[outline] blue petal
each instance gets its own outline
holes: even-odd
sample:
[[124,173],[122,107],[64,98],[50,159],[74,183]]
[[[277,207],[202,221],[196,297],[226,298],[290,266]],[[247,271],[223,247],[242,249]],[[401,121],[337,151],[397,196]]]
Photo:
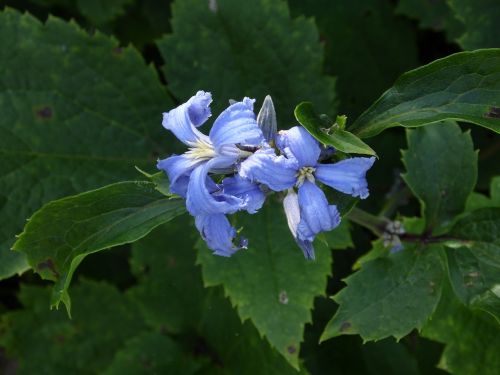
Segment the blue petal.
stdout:
[[302,250],[306,259],[315,259],[314,249],[312,241],[304,240],[297,238],[297,232],[298,226],[301,220],[299,203],[297,194],[293,191],[289,191],[283,202],[289,228],[295,240],[298,245]]
[[283,156],[276,156],[273,149],[268,148],[259,150],[241,163],[239,171],[240,176],[254,182],[261,183],[268,186],[271,190],[278,191],[283,191],[293,186],[297,180],[296,175],[298,170],[297,161],[294,159],[288,159]]
[[375,157],[368,158],[358,157],[347,159],[333,164],[319,164],[316,169],[315,176],[321,182],[335,189],[347,194],[363,199],[369,196],[368,186],[366,178],[366,173],[371,167],[375,161]]
[[168,112],[163,113],[163,118],[162,125],[167,129],[173,132],[178,139],[187,145],[191,145],[195,143],[200,139],[209,142],[208,137],[197,130],[196,127],[204,123],[211,115],[209,104],[212,102],[211,94],[203,91],[198,91],[196,95],[190,98],[187,102]]
[[208,172],[212,163],[208,162],[197,167],[192,171],[188,186],[186,197],[186,206],[191,215],[195,216],[204,214],[229,213],[233,213],[243,208],[243,199],[225,194],[222,192],[212,192],[208,190],[213,185],[213,181],[207,184]]
[[298,199],[300,208],[301,218],[297,231],[297,237],[302,240],[313,241],[316,234],[325,231],[329,231],[339,225],[340,221],[340,215],[335,205],[329,205],[327,200],[322,190],[312,182],[305,181],[298,191]]
[[206,244],[217,255],[228,257],[241,248],[234,245],[233,241],[236,236],[237,232],[230,224],[226,216],[222,214],[212,214],[210,215],[200,215],[195,217],[195,224]]
[[191,172],[200,162],[187,157],[184,155],[175,155],[157,162],[157,168],[165,171],[168,176],[170,184],[170,191],[175,194],[185,197],[188,183]]
[[258,145],[264,140],[262,132],[257,123],[253,109],[253,104],[254,100],[245,97],[242,102],[237,102],[229,106],[226,110],[221,113],[215,121],[209,135],[211,141],[218,152],[222,146],[227,145],[241,144],[252,145]]
[[222,181],[222,190],[224,194],[238,197],[243,200],[243,209],[252,214],[257,212],[262,206],[265,200],[265,195],[257,184],[253,183],[248,180],[244,179],[238,175],[226,178]]
[[296,158],[299,164],[299,168],[306,166],[314,167],[317,164],[321,151],[319,144],[302,126],[297,126],[285,131],[280,131],[276,139],[277,146],[290,158],[290,153]]

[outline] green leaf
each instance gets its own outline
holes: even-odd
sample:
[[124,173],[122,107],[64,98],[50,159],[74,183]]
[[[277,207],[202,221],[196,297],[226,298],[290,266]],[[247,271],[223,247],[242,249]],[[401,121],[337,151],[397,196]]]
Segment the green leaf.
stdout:
[[480,374],[485,375],[497,375],[500,368],[500,358],[497,351],[500,346],[500,328],[486,313],[473,312],[464,307],[455,297],[448,283],[444,284],[441,300],[433,316],[421,331],[422,336],[447,344],[440,360],[439,367],[453,374],[460,375]]
[[449,224],[455,216],[463,212],[465,208],[465,202],[475,186],[477,175],[477,154],[473,149],[473,143],[469,132],[462,133],[457,123],[448,122],[415,129],[407,130],[407,136],[408,150],[403,151],[403,161],[407,171],[403,176],[404,180],[421,203],[422,216],[426,218],[426,230],[436,230]]
[[121,244],[133,242],[150,232],[153,228],[174,218],[185,211],[182,199],[169,199],[156,191],[153,182],[122,182],[77,195],[68,197],[48,203],[35,213],[14,245],[14,250],[25,252],[31,266],[42,278],[55,281],[51,305],[57,306],[63,300],[69,312],[70,306],[67,292],[73,273],[81,261],[89,254]]
[[438,31],[445,30],[449,41],[453,41],[464,32],[464,26],[455,16],[447,1],[448,0],[400,0],[396,9],[397,13],[406,15],[409,17],[419,20],[419,24],[420,28],[429,28]]
[[350,231],[350,223],[347,219],[343,219],[338,227],[332,230],[321,234],[318,236],[322,236],[327,243],[330,248],[340,250],[354,247]]
[[172,34],[165,37],[157,43],[166,64],[163,68],[170,89],[176,97],[182,101],[187,99],[200,89],[212,91],[214,98],[213,113],[217,113],[227,105],[229,99],[239,99],[246,95],[262,101],[267,94],[271,95],[277,111],[278,125],[287,127],[294,121],[293,112],[296,103],[306,100],[314,101],[324,111],[335,112],[334,78],[322,75],[323,48],[319,41],[319,35],[312,21],[301,17],[291,20],[286,1],[250,0],[243,5],[240,0],[218,0],[213,2],[194,0],[176,0],[172,6]]
[[408,245],[401,251],[384,258],[376,259],[366,264],[357,272],[345,279],[347,286],[333,297],[340,306],[333,318],[329,321],[321,338],[322,341],[343,334],[359,334],[365,341],[381,339],[390,336],[400,339],[414,329],[420,329],[434,310],[439,301],[444,271],[442,248],[437,245],[419,248]]
[[301,102],[295,109],[294,113],[297,120],[314,138],[323,144],[334,147],[341,152],[359,154],[376,155],[375,151],[360,139],[351,133],[339,128],[331,130],[331,134],[324,128],[324,124],[317,114],[314,111],[312,103],[308,102]]
[[7,354],[17,360],[19,374],[48,374],[52,375],[83,374],[96,374],[101,372],[112,360],[117,350],[122,347],[125,341],[141,332],[145,327],[139,311],[135,305],[114,287],[103,282],[84,281],[75,286],[72,291],[74,296],[73,316],[70,320],[63,311],[55,311],[48,308],[51,289],[39,286],[21,285],[19,300],[25,308],[11,311],[2,315],[0,322],[3,333],[0,337],[1,345],[7,350]]
[[201,367],[197,361],[185,355],[177,343],[167,336],[154,332],[147,332],[139,335],[127,341],[123,349],[119,350],[116,354],[112,362],[106,370],[98,373],[105,375],[170,374],[182,375],[195,374]]
[[186,215],[177,220],[154,230],[151,234],[132,245],[133,250],[131,262],[133,271],[140,283],[128,291],[133,299],[137,301],[147,323],[155,329],[179,334],[198,335],[209,348],[205,349],[216,358],[216,373],[227,375],[233,374],[252,375],[259,373],[268,374],[297,374],[296,370],[262,338],[250,321],[242,322],[223,294],[221,288],[204,288],[200,267],[195,265],[196,251],[193,246],[200,236],[194,228],[191,218]]
[[200,269],[194,266],[195,262],[195,256],[194,245],[199,236],[189,215],[183,215],[167,225],[161,226],[139,241],[135,242],[132,246],[131,269],[138,281],[138,285],[133,286],[128,292],[138,303],[148,324],[158,329],[163,329],[176,334],[184,332],[195,327],[201,319],[206,292],[203,287]]
[[361,138],[374,136],[386,129],[397,126],[410,127],[417,127],[444,120],[457,120],[471,123],[485,127],[500,134],[500,49],[487,49],[470,52],[461,52],[435,61],[429,64],[406,73],[369,108],[356,120],[349,130]]
[[240,251],[230,258],[215,257],[203,244],[199,246],[198,262],[202,265],[203,277],[206,286],[210,286],[222,284],[225,292],[237,308],[242,320],[251,319],[261,335],[266,337],[269,341],[294,367],[298,367],[298,356],[305,323],[310,322],[314,297],[325,293],[327,277],[331,271],[331,255],[329,250],[320,240],[316,242],[316,261],[305,261],[302,252],[295,243],[288,227],[280,206],[273,205],[269,204],[256,215],[246,215],[237,223],[237,227],[243,227],[243,234],[249,238],[249,249]]
[[[365,109],[404,72],[417,66],[417,56],[416,35],[413,24],[408,20],[395,16],[392,4],[384,0],[365,0],[361,1],[339,0],[288,0],[293,15],[313,17],[320,32],[321,39],[325,46],[325,71],[337,77],[337,88],[340,112],[347,114],[354,119]],[[323,112],[326,107],[318,106]],[[320,104],[310,98],[313,103]]]
[[500,293],[498,289],[500,284],[500,208],[484,208],[472,212],[456,222],[448,235],[453,239],[448,243],[454,248],[447,251],[449,272],[453,289],[462,302],[472,308],[480,309],[488,312],[500,322]]
[[448,0],[448,4],[452,9],[455,15],[465,26],[465,33],[458,39],[458,43],[466,50],[473,50],[481,48],[500,47],[500,29],[498,26],[498,20],[500,17],[500,3],[496,0]]
[[[0,53],[0,107],[2,111],[0,118],[0,229],[0,264],[4,265],[9,257],[14,267],[1,269],[0,277],[7,277],[26,269],[27,263],[22,253],[13,253],[9,250],[27,218],[45,202],[121,180],[132,179],[137,176],[134,166],[146,167],[153,165],[160,148],[156,142],[164,132],[161,126],[161,112],[173,104],[160,84],[154,69],[146,66],[140,54],[133,48],[120,48],[116,40],[98,33],[91,37],[73,22],[68,23],[52,17],[44,24],[29,15],[22,15],[12,10],[0,11],[0,39],[4,42]],[[165,145],[169,135],[165,135]]]
[[98,0],[77,0],[77,6],[82,15],[95,25],[101,25],[107,23],[124,14],[125,12],[125,7],[130,4],[134,0],[108,0],[104,1]]

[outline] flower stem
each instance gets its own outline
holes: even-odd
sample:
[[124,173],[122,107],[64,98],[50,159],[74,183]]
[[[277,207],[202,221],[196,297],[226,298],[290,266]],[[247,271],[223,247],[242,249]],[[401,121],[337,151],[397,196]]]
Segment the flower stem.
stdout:
[[349,220],[350,220],[368,229],[377,236],[382,236],[385,231],[385,229],[390,222],[390,220],[384,217],[376,216],[358,208],[354,207],[347,216]]

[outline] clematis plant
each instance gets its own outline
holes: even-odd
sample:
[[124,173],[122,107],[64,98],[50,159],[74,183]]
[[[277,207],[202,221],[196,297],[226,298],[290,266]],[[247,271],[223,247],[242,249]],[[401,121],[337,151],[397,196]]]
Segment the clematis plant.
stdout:
[[[252,214],[258,211],[264,203],[265,197],[263,190],[286,193],[283,203],[291,233],[307,259],[314,259],[313,240],[318,233],[331,230],[338,226],[341,219],[336,204],[329,204],[325,195],[316,181],[347,194],[363,199],[368,196],[366,173],[376,158],[353,157],[331,164],[319,163],[322,152],[320,145],[305,129],[299,126],[276,133],[276,118],[271,98],[267,96],[257,119],[253,111],[253,99],[245,98],[240,102],[233,102],[217,117],[207,137],[196,129],[211,116],[210,105],[212,98],[210,93],[200,91],[185,103],[164,114],[163,126],[174,133],[190,149],[184,154],[171,156],[158,162],[158,168],[166,172],[170,181],[170,191],[185,198],[188,211],[195,217],[196,226],[207,245],[216,255],[229,256],[248,245],[248,241],[242,237],[238,244],[233,243],[237,233],[225,215],[244,210]],[[216,184],[213,176],[227,176]]]

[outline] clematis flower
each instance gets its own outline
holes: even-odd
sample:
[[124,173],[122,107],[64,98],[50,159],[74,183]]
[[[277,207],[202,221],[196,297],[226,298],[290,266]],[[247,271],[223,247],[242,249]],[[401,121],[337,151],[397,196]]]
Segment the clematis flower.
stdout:
[[264,204],[265,196],[258,186],[238,176],[225,178],[220,185],[216,183],[208,173],[234,173],[236,163],[251,154],[244,148],[260,146],[264,139],[253,112],[253,99],[245,98],[240,102],[235,102],[219,115],[207,136],[196,129],[211,116],[210,105],[212,98],[210,93],[200,91],[183,104],[163,115],[163,126],[174,133],[177,138],[188,146],[188,151],[181,155],[175,155],[158,161],[157,167],[167,173],[170,183],[170,191],[185,198],[188,211],[195,217],[196,226],[209,247],[218,255],[229,256],[237,250],[246,246],[245,242],[234,246],[236,232],[225,215],[241,210],[246,210],[251,213],[255,212]]
[[373,165],[375,158],[358,157],[347,159],[331,164],[323,164],[318,162],[321,151],[319,144],[304,128],[296,126],[286,131],[281,131],[276,138],[276,144],[284,155],[277,156],[272,148],[264,148],[257,151],[242,163],[239,170],[239,175],[247,179],[266,185],[273,191],[288,191],[284,201],[284,207],[290,229],[296,241],[303,251],[306,258],[310,259],[314,258],[313,240],[319,232],[333,230],[340,222],[340,215],[335,205],[329,205],[324,192],[315,184],[316,180],[339,191],[363,199],[369,195],[366,178],[366,172]]
[[169,178],[171,192],[186,198],[191,175],[195,169],[202,168],[205,175],[209,172],[221,172],[233,170],[236,162],[241,158],[250,154],[237,146],[259,146],[264,140],[262,132],[257,124],[253,108],[254,99],[245,98],[240,102],[236,102],[223,111],[214,122],[208,136],[200,132],[197,128],[206,122],[211,115],[210,105],[212,101],[212,97],[210,93],[199,90],[196,95],[192,97],[185,103],[170,111],[163,114],[163,126],[174,133],[179,140],[188,146],[188,151],[181,155],[175,155],[158,161],[157,167],[166,172]]

